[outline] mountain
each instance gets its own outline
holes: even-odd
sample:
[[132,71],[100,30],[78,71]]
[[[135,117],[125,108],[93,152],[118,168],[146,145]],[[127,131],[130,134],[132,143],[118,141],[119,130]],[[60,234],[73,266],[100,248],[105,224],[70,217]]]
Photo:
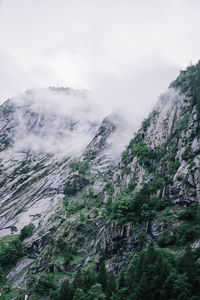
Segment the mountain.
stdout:
[[[133,136],[119,158],[123,142],[122,136],[127,130],[127,124],[121,116],[113,114],[103,119],[97,117],[95,111],[88,102],[84,92],[76,92],[70,89],[54,89],[38,91],[28,91],[22,96],[7,101],[0,108],[1,143],[0,224],[1,245],[0,250],[1,281],[5,299],[20,299],[27,291],[32,299],[39,299],[44,296],[54,299],[191,299],[199,299],[200,217],[199,203],[200,199],[200,63],[183,70],[166,92],[161,96],[154,109],[142,123],[138,132]],[[55,98],[59,96],[62,104],[55,105]]]

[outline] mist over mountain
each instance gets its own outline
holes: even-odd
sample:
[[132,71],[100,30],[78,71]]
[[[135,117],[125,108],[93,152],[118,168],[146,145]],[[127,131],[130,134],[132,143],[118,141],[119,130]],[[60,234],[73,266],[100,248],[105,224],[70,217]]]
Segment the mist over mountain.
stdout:
[[[90,141],[95,134],[104,116],[99,107],[90,101],[87,96],[85,91],[79,91],[68,88],[52,88],[48,89],[29,90],[17,97],[7,100],[1,107],[1,129],[2,142],[1,149],[9,148],[7,149],[14,152],[27,152],[31,151],[47,153],[62,154],[66,156],[71,154],[76,155],[80,154]],[[123,141],[120,146],[121,151],[130,137],[131,129],[125,130],[125,126],[128,122],[123,114],[119,113],[121,116],[121,127],[123,127]],[[116,155],[120,155],[120,150],[118,150]],[[120,137],[116,135],[116,140]],[[12,145],[11,149],[8,145]]]
[[[1,192],[1,224],[0,235],[3,236],[10,231],[10,226],[15,226],[19,231],[26,225],[34,219],[38,225],[40,219],[42,220],[45,214],[49,214],[49,209],[53,212],[56,206],[51,207],[51,201],[55,202],[54,195],[58,201],[63,198],[64,184],[71,171],[69,167],[72,162],[78,160],[82,157],[90,155],[90,160],[96,160],[97,165],[100,165],[101,159],[105,165],[116,165],[120,159],[120,155],[131,135],[131,127],[123,115],[114,113],[104,118],[100,110],[88,99],[86,91],[74,90],[70,88],[54,88],[52,87],[48,89],[29,90],[17,97],[9,99],[0,107],[1,119],[1,126],[0,130],[1,142],[1,150],[0,154],[1,164],[0,186]],[[38,218],[33,216],[38,212]],[[51,175],[51,168],[53,172]]]
[[6,101],[0,106],[0,200],[0,282],[5,299],[22,299],[25,293],[30,294],[30,299],[75,299],[142,299],[199,299],[199,267],[200,228],[199,223],[200,179],[200,140],[199,136],[200,120],[200,63],[187,67],[171,84],[169,89],[161,95],[154,107],[141,124],[140,129],[136,132],[135,122],[118,110],[106,116],[93,101],[89,91],[66,88],[32,89]]

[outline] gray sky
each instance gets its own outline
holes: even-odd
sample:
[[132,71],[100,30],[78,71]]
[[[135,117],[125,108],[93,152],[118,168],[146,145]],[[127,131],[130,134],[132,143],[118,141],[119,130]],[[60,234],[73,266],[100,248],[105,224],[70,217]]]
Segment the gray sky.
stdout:
[[118,107],[142,115],[151,109],[152,105],[161,92],[165,90],[178,73],[179,69],[184,68],[191,62],[195,63],[199,59],[200,47],[200,20],[199,16],[200,6],[200,0],[83,0],[1,0],[0,5],[0,102],[29,88],[36,87],[43,87],[51,85],[71,86],[77,88],[86,88],[91,90],[93,98],[104,108],[106,107],[106,112]]

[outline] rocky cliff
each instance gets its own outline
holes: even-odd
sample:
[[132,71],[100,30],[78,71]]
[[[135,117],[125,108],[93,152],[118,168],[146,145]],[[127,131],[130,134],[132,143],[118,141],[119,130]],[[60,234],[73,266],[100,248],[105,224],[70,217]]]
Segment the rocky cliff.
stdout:
[[[22,241],[23,253],[15,266],[11,265],[2,281],[8,290],[8,295],[14,295],[12,291],[18,289],[17,294],[29,289],[35,299],[39,299],[33,284],[44,276],[51,276],[58,286],[67,278],[71,280],[78,269],[98,269],[102,262],[105,262],[107,271],[113,271],[116,277],[122,268],[127,266],[133,256],[149,245],[151,239],[157,247],[166,248],[173,254],[180,255],[187,243],[197,252],[200,245],[200,226],[195,211],[199,212],[200,192],[200,145],[199,122],[199,81],[199,65],[186,69],[173,83],[168,90],[161,96],[154,109],[142,123],[140,130],[133,136],[120,158],[111,152],[115,137],[121,135],[127,124],[117,115],[106,117],[101,124],[93,114],[89,114],[84,104],[80,119],[76,119],[73,108],[64,114],[57,110],[53,113],[32,103],[32,91],[23,96],[29,101],[10,100],[1,105],[0,126],[1,143],[0,222],[0,232],[2,240],[11,235],[11,239],[17,237],[19,233]],[[32,224],[32,230],[22,239],[23,227]],[[77,140],[84,135],[77,151]],[[57,151],[62,148],[62,152]]]

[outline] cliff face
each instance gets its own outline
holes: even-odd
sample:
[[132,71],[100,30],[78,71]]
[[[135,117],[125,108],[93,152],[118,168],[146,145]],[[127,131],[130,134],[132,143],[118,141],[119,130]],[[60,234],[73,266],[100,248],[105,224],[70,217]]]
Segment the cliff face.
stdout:
[[[0,156],[1,162],[0,185],[0,237],[2,245],[0,249],[4,250],[4,241],[9,235],[14,239],[24,227],[30,224],[34,225],[33,235],[23,241],[24,252],[25,258],[8,274],[6,282],[14,288],[21,285],[25,286],[30,274],[41,274],[41,270],[48,273],[50,263],[52,270],[64,270],[62,266],[56,267],[53,260],[57,257],[53,249],[49,248],[49,243],[53,236],[57,239],[63,234],[63,227],[74,224],[75,228],[69,231],[69,239],[79,234],[76,230],[79,226],[79,218],[82,202],[93,193],[96,198],[104,188],[108,179],[112,177],[114,167],[119,159],[116,155],[110,156],[112,146],[116,137],[121,134],[126,125],[122,118],[116,115],[110,115],[102,121],[89,105],[83,95],[72,90],[53,89],[38,91],[28,91],[19,98],[8,100],[0,107],[0,124],[1,148]],[[66,212],[66,202],[70,198],[71,212]],[[95,211],[90,213],[93,219],[99,213]],[[36,271],[29,266],[40,264]],[[74,210],[78,210],[78,217],[73,215]],[[53,257],[49,262],[49,253],[52,253]],[[62,105],[64,100],[71,103]],[[91,238],[88,231],[87,240]],[[60,105],[54,101],[61,101]],[[43,255],[46,250],[47,256]],[[53,105],[57,106],[52,110]]]
[[[193,202],[199,202],[200,196],[199,168],[200,162],[200,142],[198,132],[198,127],[196,107],[191,105],[191,99],[187,96],[179,93],[170,88],[168,92],[161,96],[160,100],[155,109],[143,123],[141,128],[134,139],[130,143],[127,149],[123,154],[119,169],[116,173],[114,178],[115,186],[115,193],[118,194],[119,186],[126,189],[131,180],[135,183],[135,189],[139,190],[145,182],[147,183],[156,177],[161,178],[168,176],[170,183],[162,185],[162,188],[157,190],[158,197],[168,195],[172,203],[178,203],[185,204]],[[117,179],[120,183],[118,186]]]
[[[117,276],[123,266],[128,264],[133,255],[147,246],[151,238],[157,246],[169,249],[172,253],[181,252],[184,246],[189,243],[196,250],[200,245],[200,226],[195,218],[191,217],[195,210],[199,210],[200,194],[200,146],[198,96],[196,89],[189,80],[195,70],[189,68],[187,72],[179,76],[166,93],[161,96],[153,111],[143,122],[140,129],[131,140],[124,151],[120,160],[113,156],[111,151],[115,136],[122,133],[126,125],[119,116],[114,115],[104,119],[102,123],[83,117],[82,121],[70,116],[56,113],[51,114],[39,111],[31,105],[18,104],[9,101],[1,106],[1,151],[0,216],[0,234],[4,236],[16,234],[26,225],[33,223],[35,227],[31,236],[27,236],[23,241],[24,256],[7,276],[5,283],[13,288],[26,288],[31,277],[35,280],[46,274],[53,274],[56,283],[60,284],[65,278],[71,278],[77,269],[98,268],[104,260],[108,271],[114,271]],[[78,152],[68,151],[66,147],[60,154],[54,144],[68,138],[70,144],[76,141],[77,131],[81,136],[86,132],[86,137],[81,144]],[[56,138],[48,144],[51,151],[44,151],[37,145],[33,148],[33,140],[40,144],[43,139],[48,142],[51,130],[56,131]],[[33,134],[41,138],[33,139]],[[20,137],[23,142],[23,147],[20,143]],[[22,125],[23,133],[19,130]]]
[[[65,181],[74,176],[70,166],[74,159],[91,161],[95,158],[98,162],[102,161],[101,165],[105,172],[111,161],[107,156],[106,152],[111,145],[108,145],[107,140],[120,127],[119,120],[115,117],[105,119],[102,124],[98,120],[95,115],[91,115],[81,97],[82,104],[78,106],[79,112],[74,113],[72,108],[68,105],[66,111],[61,110],[62,108],[52,110],[46,102],[38,102],[33,98],[41,97],[41,92],[28,91],[23,97],[6,101],[0,108],[0,120],[1,150],[0,154],[1,162],[0,187],[0,236],[4,236],[10,233],[11,227],[15,226],[18,233],[26,224],[33,223],[42,230],[44,226],[47,230],[49,217],[62,207]],[[43,92],[45,97],[55,97],[55,93],[61,93],[61,91],[52,90]],[[67,101],[74,101],[71,95],[64,95]],[[81,187],[77,188],[79,191],[88,181],[86,180]],[[59,107],[59,103],[52,102]],[[63,101],[58,96],[56,99]],[[104,171],[98,170],[101,174]]]

